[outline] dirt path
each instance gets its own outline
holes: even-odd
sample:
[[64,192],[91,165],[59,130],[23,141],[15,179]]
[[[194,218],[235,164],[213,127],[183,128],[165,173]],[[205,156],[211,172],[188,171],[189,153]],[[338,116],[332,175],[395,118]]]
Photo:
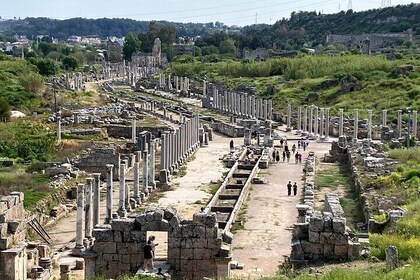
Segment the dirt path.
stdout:
[[[290,255],[291,231],[290,229],[297,220],[297,213],[296,206],[299,202],[301,194],[302,182],[302,171],[303,165],[295,164],[294,159],[291,158],[289,163],[285,162],[270,165],[269,170],[262,170],[259,176],[264,177],[270,183],[263,185],[254,185],[247,203],[247,220],[243,229],[234,234],[232,249],[232,259],[246,265],[243,270],[232,270],[232,275],[239,277],[257,277],[273,275],[278,271],[278,266],[283,260],[283,255]],[[312,140],[304,153],[301,148],[304,160],[307,156],[309,151],[314,151],[319,158],[330,149],[330,143],[317,143]],[[299,186],[297,196],[288,196],[286,186],[289,180],[293,182],[297,182]],[[293,143],[297,143],[297,141],[289,141],[289,148]],[[286,135],[286,132],[279,132],[280,135]]]

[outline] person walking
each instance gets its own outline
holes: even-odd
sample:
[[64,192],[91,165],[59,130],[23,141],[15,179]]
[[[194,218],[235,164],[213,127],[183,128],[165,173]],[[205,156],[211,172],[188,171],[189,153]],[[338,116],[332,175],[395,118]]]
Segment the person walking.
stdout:
[[295,164],[299,163],[298,162],[299,157],[299,153],[297,152],[296,151],[295,158]]
[[233,138],[230,142],[229,146],[231,151],[234,149],[234,143]]
[[280,156],[279,151],[276,151],[276,162],[278,163],[280,160]]
[[302,162],[302,154],[300,153],[298,153],[298,159],[300,165]]
[[276,151],[277,150],[273,149],[272,156],[272,162],[275,163],[276,161]]
[[154,242],[156,238],[156,237],[152,235],[152,236],[149,237],[150,244],[152,248],[153,258],[155,258],[155,247],[159,245],[158,243],[154,243]]
[[143,270],[146,271],[146,269],[151,268],[152,270],[154,269],[153,258],[153,252],[151,242],[149,239],[143,249],[144,257]]
[[290,160],[290,155],[291,157],[290,151],[286,151],[287,162],[291,161]]
[[296,150],[296,146],[294,143],[292,146],[292,151],[294,155]]
[[285,161],[286,155],[286,153],[283,149],[282,157],[283,163]]
[[289,181],[288,185],[287,183],[288,196],[292,195],[291,194],[291,192],[292,186],[291,181]]
[[305,152],[306,148],[306,143],[304,142],[302,142],[303,149]]
[[293,193],[295,197],[297,193],[297,184],[295,181],[292,187],[293,187]]
[[283,139],[280,139],[280,147],[283,148]]
[[300,150],[301,146],[301,142],[302,141],[298,140],[298,150]]

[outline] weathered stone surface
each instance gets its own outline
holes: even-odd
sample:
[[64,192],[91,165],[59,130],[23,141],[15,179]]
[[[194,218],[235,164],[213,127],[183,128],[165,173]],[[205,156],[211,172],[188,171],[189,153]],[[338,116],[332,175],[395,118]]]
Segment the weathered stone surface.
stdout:
[[220,249],[219,250],[218,256],[222,258],[226,258],[230,256],[230,246],[228,245],[222,245]]
[[344,234],[345,232],[346,226],[346,222],[345,218],[333,218],[332,222],[333,230],[335,233],[339,233]]
[[320,233],[316,231],[309,231],[309,241],[313,243],[320,243]]
[[334,250],[334,256],[339,258],[343,258],[346,259],[348,254],[348,246],[346,245],[335,245]]
[[399,262],[398,249],[394,246],[390,245],[392,246],[388,246],[385,250],[386,260],[386,265],[388,269],[392,270],[398,267],[399,266]]
[[94,228],[92,232],[92,236],[95,238],[96,242],[110,242],[114,240],[114,237],[112,229],[96,228]]
[[134,229],[134,219],[132,218],[125,218],[121,219],[116,219],[112,220],[112,226],[113,230],[125,232],[123,231],[129,231]]
[[115,242],[95,242],[94,246],[93,247],[93,251],[102,253],[106,254],[107,252],[108,254],[117,253],[117,249],[116,244]]
[[318,232],[319,232],[323,231],[324,227],[324,221],[322,217],[320,216],[312,216],[309,223],[309,231]]

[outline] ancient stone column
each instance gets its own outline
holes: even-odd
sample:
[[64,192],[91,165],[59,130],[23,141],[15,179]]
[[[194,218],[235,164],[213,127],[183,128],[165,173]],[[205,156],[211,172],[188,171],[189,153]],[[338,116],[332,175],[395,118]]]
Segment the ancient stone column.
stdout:
[[344,128],[343,109],[339,109],[339,115],[340,113],[339,118],[339,137],[344,136],[343,133],[344,135]]
[[382,110],[382,127],[386,127],[387,125],[387,110]]
[[301,119],[302,112],[302,108],[300,105],[298,108],[297,123],[297,133],[301,133],[301,128],[302,130],[301,126],[302,118]]
[[412,132],[415,138],[417,139],[417,112],[416,110],[413,110],[412,113],[413,114],[412,117],[413,118],[412,121]]
[[205,81],[203,81],[203,97],[206,97],[207,95],[207,82]]
[[259,119],[260,117],[260,100],[259,98],[255,98],[256,105],[255,109],[256,113],[256,118]]
[[167,169],[167,150],[166,152],[167,146],[166,148],[167,142],[167,136],[166,134],[162,134],[161,137],[161,153],[160,151],[161,157],[161,163],[160,168],[161,170],[166,169]]
[[330,123],[330,119],[329,108],[324,109],[326,110],[326,116],[325,131],[325,139],[327,140],[329,137]]
[[84,250],[85,248],[83,243],[84,235],[85,216],[84,213],[84,185],[80,183],[78,184],[77,185],[77,202],[76,235],[76,244],[72,251],[73,255],[80,256]]
[[313,134],[313,117],[314,105],[311,105],[309,111],[308,123],[309,125],[308,133],[311,135]]
[[132,118],[132,142],[135,143],[136,143],[136,119],[134,115]]
[[143,161],[143,193],[147,196],[148,192],[149,194],[148,187],[148,154],[147,150],[145,150],[142,152],[143,158],[142,157]]
[[368,134],[367,136],[368,140],[372,140],[372,110],[370,109],[368,109]]
[[134,172],[133,191],[133,196],[137,203],[140,203],[141,201],[139,189],[139,179],[140,169],[139,171],[140,165],[141,155],[141,151],[136,151],[135,154]]
[[320,120],[320,136],[322,139],[325,135],[324,129],[325,117],[325,110],[326,109],[322,108],[320,110],[321,115]]
[[101,173],[94,173],[93,176],[94,176],[93,193],[93,226],[100,224],[100,183],[101,183],[100,179]]
[[402,136],[402,110],[397,110],[398,115],[397,124],[398,138],[401,138]]
[[265,99],[264,102],[264,106],[263,115],[264,113],[263,118],[265,120],[267,120],[268,116],[268,100]]
[[308,133],[307,128],[307,121],[308,123],[307,116],[308,112],[308,108],[305,104],[303,114],[303,131],[304,133]]
[[61,115],[57,115],[56,117],[57,127],[57,141],[61,141]]
[[106,224],[110,224],[112,220],[113,200],[113,190],[112,186],[113,180],[113,169],[114,165],[110,164],[106,165],[107,172],[107,176],[106,203],[106,215],[105,222]]
[[132,208],[131,209],[130,198],[130,191],[129,184],[127,183],[125,183],[125,208],[127,212],[131,212]]
[[314,109],[314,134],[316,138],[318,135],[318,107],[315,106]]
[[251,117],[253,118],[257,118],[256,113],[256,102],[255,104],[256,99],[255,96],[251,96]]
[[291,113],[292,107],[291,109],[291,104],[288,104],[287,107],[287,127],[286,129],[290,131],[291,129]]
[[154,190],[156,188],[155,175],[155,148],[156,142],[153,140],[151,140],[149,149],[150,153],[149,160],[149,166],[150,166],[148,182],[150,187],[151,186]]
[[119,173],[119,206],[117,212],[120,218],[125,218],[127,213],[125,207],[125,164],[121,162],[120,164]]
[[358,109],[354,109],[354,133],[353,137],[356,142],[358,138]]
[[272,100],[268,100],[268,110],[267,108],[268,112],[268,119],[271,120],[272,120]]
[[92,228],[93,230],[92,223],[93,214],[92,199],[92,188],[93,178],[87,178],[86,181],[86,200],[85,211],[86,215],[85,226],[85,239],[89,240],[89,242],[92,238]]

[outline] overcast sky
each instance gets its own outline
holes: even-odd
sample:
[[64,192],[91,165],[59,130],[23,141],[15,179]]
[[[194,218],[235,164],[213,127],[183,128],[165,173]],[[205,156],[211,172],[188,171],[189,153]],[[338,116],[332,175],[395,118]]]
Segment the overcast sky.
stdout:
[[350,2],[354,11],[358,11],[381,7],[382,2],[389,3],[393,5],[415,3],[420,3],[420,0],[310,0],[182,0],[151,0],[147,1],[137,0],[21,0],[0,0],[0,17],[5,18],[45,17],[63,19],[74,17],[95,18],[130,18],[138,20],[164,20],[182,22],[212,22],[219,21],[229,25],[238,25],[242,26],[256,23],[273,23],[284,17],[289,18],[291,11],[320,11],[324,13],[336,13],[340,10],[347,10]]

